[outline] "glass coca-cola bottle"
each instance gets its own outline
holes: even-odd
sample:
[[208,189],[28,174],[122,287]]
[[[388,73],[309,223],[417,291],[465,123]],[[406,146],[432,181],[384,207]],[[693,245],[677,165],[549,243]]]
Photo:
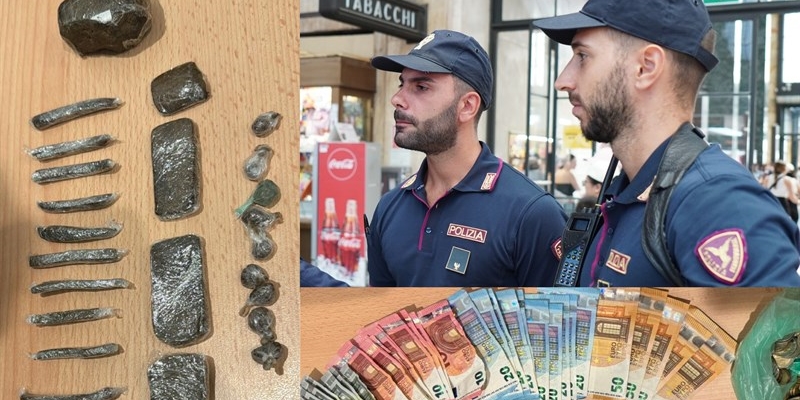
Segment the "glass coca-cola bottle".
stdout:
[[340,257],[338,251],[338,243],[341,237],[341,232],[336,212],[335,199],[330,197],[325,199],[325,215],[320,233],[321,248],[321,254],[328,262],[336,264],[340,263]]
[[352,276],[358,268],[359,261],[363,245],[363,239],[359,227],[357,215],[357,200],[349,199],[346,204],[345,222],[343,228],[341,237],[338,244],[339,252],[341,259],[341,263],[347,274]]

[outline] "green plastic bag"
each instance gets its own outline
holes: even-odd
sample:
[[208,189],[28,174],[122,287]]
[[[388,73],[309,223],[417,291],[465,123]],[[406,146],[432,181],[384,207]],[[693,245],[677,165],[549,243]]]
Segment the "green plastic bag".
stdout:
[[772,373],[772,346],[774,342],[792,333],[800,331],[800,288],[791,288],[781,291],[766,308],[760,314],[750,330],[739,344],[732,373],[732,382],[737,399],[742,400],[762,399],[767,400],[783,400],[795,381],[793,378],[789,384],[781,386],[777,383]]

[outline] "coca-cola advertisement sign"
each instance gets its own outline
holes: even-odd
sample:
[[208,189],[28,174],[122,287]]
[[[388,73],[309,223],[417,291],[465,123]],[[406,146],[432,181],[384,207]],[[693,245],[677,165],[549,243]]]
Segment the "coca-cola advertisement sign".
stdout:
[[364,286],[366,282],[366,240],[363,230],[363,217],[365,210],[366,150],[364,143],[318,143],[317,218],[318,223],[316,227],[317,241],[315,263],[318,267],[335,278],[354,286]]
[[339,181],[347,181],[354,177],[357,170],[358,164],[355,154],[348,148],[336,148],[328,155],[327,166],[328,171],[331,177]]

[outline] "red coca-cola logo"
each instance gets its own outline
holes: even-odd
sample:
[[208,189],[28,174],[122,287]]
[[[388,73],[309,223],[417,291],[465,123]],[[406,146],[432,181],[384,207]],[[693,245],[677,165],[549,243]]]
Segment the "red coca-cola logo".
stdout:
[[341,181],[346,181],[350,179],[355,175],[357,167],[357,162],[355,154],[351,150],[344,148],[338,148],[331,152],[328,159],[327,166],[330,175],[335,179]]

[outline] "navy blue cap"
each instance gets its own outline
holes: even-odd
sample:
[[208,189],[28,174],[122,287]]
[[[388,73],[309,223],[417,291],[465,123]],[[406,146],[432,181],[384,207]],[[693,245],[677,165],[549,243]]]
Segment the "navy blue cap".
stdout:
[[492,100],[493,74],[488,54],[475,39],[462,33],[448,30],[436,30],[425,38],[406,55],[379,56],[372,58],[371,65],[377,69],[394,72],[401,72],[405,68],[430,73],[446,73],[454,75],[467,83],[480,95],[485,110],[490,107]]
[[717,64],[718,60],[713,54],[702,47],[701,42],[712,26],[707,10],[702,0],[589,0],[578,13],[569,14],[537,20],[533,23],[553,40],[560,43],[570,45],[575,34],[578,29],[606,26],[684,54],[694,57],[710,72]]

